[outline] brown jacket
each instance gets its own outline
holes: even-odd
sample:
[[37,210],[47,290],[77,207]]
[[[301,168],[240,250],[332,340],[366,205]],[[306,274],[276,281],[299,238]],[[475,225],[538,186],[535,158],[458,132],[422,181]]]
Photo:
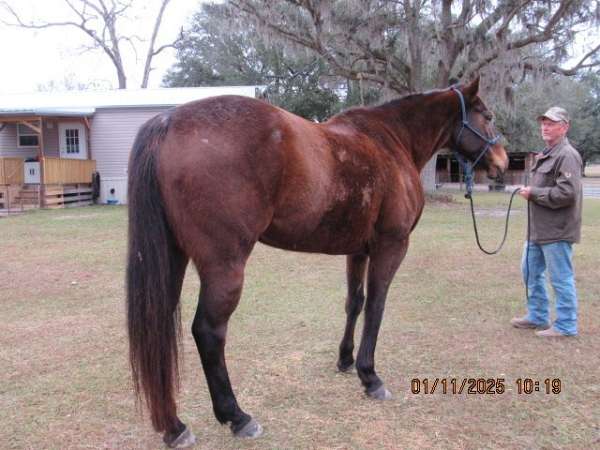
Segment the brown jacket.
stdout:
[[582,161],[580,155],[570,144],[566,137],[551,149],[548,154],[538,156],[531,171],[531,194],[530,241],[540,244],[545,244],[565,240],[573,243],[580,242],[582,210],[582,185],[581,181],[582,169]]

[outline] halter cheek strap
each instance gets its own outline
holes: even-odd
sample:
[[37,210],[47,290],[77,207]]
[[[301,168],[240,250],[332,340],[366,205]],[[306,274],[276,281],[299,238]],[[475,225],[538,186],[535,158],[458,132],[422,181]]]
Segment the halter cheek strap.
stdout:
[[470,197],[473,189],[473,169],[483,156],[488,152],[490,148],[498,142],[502,136],[500,133],[491,139],[483,135],[468,122],[467,115],[466,106],[463,94],[458,88],[452,86],[451,90],[457,94],[460,101],[462,120],[461,127],[456,139],[456,143],[458,144],[465,128],[469,130],[484,142],[484,145],[483,149],[473,163],[468,162],[459,152],[455,150],[455,155],[462,166],[465,174],[465,182],[467,191],[466,198]]

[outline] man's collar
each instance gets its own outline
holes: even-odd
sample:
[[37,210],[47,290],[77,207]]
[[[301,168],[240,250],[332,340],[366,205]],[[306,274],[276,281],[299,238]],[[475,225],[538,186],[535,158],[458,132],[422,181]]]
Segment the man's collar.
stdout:
[[567,139],[567,137],[565,136],[554,145],[550,147],[546,147],[542,152],[541,157],[544,157],[548,155],[555,149],[563,145]]

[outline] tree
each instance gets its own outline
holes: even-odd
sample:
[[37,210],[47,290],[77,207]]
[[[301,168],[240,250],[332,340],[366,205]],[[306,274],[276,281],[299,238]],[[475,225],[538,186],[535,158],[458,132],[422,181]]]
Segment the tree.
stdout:
[[[597,33],[588,35],[587,51],[576,62],[569,65],[572,55],[572,44],[577,36],[595,28],[597,15],[596,4],[587,0],[464,0],[460,3],[449,0],[229,0],[228,4],[243,15],[240,20],[251,20],[273,37],[294,46],[308,49],[324,58],[334,73],[350,80],[361,79],[384,90],[402,94],[437,87],[447,87],[451,78],[464,81],[479,73],[483,75],[486,90],[501,91],[508,102],[512,97],[512,90],[527,73],[573,75],[600,65],[600,37]],[[424,169],[426,190],[434,190],[434,160]]]
[[[70,17],[65,17],[64,20],[51,22],[27,20],[23,18],[23,14],[18,11],[7,1],[1,1],[0,6],[9,17],[10,21],[2,20],[7,25],[31,29],[45,29],[55,27],[77,28],[88,37],[92,44],[88,50],[100,49],[108,56],[116,70],[119,89],[125,89],[127,85],[127,77],[123,60],[122,43],[126,42],[135,48],[134,40],[141,41],[138,36],[122,34],[119,25],[119,21],[126,17],[135,0],[63,0],[71,12]],[[152,59],[166,48],[173,47],[172,43],[161,46],[155,49],[157,37],[165,10],[171,0],[161,0],[160,6],[156,16],[146,55],[141,87],[146,89],[152,67]]]
[[402,2],[391,0],[228,0],[230,5],[276,37],[309,49],[325,58],[336,73],[350,79],[363,78],[399,93],[413,92],[432,87],[447,87],[450,78],[467,79],[480,72],[505,75],[514,69],[574,75],[583,69],[600,65],[600,37],[592,35],[590,50],[571,66],[563,66],[571,55],[570,47],[577,35],[595,27],[596,4],[587,0],[535,0],[463,1],[458,5],[451,0],[407,0]]
[[588,163],[600,160],[600,76],[597,74],[590,74],[583,79],[584,86],[588,87],[586,96],[578,109],[577,114],[573,122],[573,131],[575,135],[575,145],[582,155],[583,162],[585,167]]
[[540,78],[530,77],[515,89],[513,106],[501,108],[497,111],[497,123],[503,134],[507,139],[507,147],[509,151],[524,151],[541,150],[545,144],[541,139],[537,117],[551,106],[562,106],[570,113],[571,125],[568,135],[570,140],[574,146],[581,154],[584,165],[600,155],[600,79],[598,75],[590,74],[573,79],[558,75],[550,78]]
[[310,120],[323,121],[339,110],[340,102],[335,90],[336,84],[335,80],[328,76],[329,72],[327,66],[321,58],[304,49],[296,50],[287,49],[280,43],[266,42],[251,24],[242,26],[237,22],[233,21],[229,10],[220,4],[203,4],[200,11],[195,15],[176,46],[177,52],[177,62],[168,72],[164,79],[164,84],[168,86],[206,86],[243,84],[264,85],[267,98],[273,103]]
[[83,83],[77,80],[76,75],[72,72],[63,75],[65,76],[60,80],[51,80],[47,82],[38,84],[36,90],[39,92],[66,91],[100,90],[105,89],[109,89],[108,81],[101,82],[97,81],[92,81],[87,83]]

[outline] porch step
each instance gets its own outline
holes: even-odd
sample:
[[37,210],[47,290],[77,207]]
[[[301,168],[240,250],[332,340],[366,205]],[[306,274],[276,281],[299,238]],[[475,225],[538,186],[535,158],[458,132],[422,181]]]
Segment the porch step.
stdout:
[[20,204],[23,208],[28,207],[39,207],[39,191],[30,189],[21,189],[18,195],[14,198],[15,202]]

